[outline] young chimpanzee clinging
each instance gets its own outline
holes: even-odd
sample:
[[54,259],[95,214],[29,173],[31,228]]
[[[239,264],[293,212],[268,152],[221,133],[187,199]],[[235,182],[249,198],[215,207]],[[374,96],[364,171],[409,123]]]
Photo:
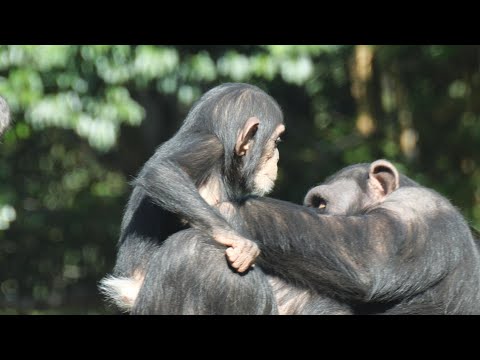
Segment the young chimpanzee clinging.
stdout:
[[[252,264],[259,253],[258,246],[231,228],[215,207],[219,203],[250,194],[262,195],[272,190],[276,178],[279,155],[276,145],[284,129],[282,113],[277,103],[267,94],[257,87],[248,84],[228,83],[217,87],[209,91],[194,105],[178,132],[168,141],[160,146],[143,167],[133,183],[134,188],[125,211],[122,223],[116,263],[113,274],[102,280],[101,288],[108,298],[124,309],[132,309],[136,295],[146,281],[153,281],[157,272],[174,260],[170,255],[168,260],[151,265],[151,260],[165,255],[161,245],[168,236],[177,233],[175,241],[182,241],[184,233],[199,236],[214,247],[220,245],[228,247],[226,253],[230,266],[240,273],[244,273]],[[136,314],[146,307],[145,301],[132,311]],[[148,293],[157,290],[147,286],[142,292]],[[186,228],[185,222],[191,229],[179,231]],[[190,261],[182,256],[181,261]],[[225,269],[231,271],[225,262]]]

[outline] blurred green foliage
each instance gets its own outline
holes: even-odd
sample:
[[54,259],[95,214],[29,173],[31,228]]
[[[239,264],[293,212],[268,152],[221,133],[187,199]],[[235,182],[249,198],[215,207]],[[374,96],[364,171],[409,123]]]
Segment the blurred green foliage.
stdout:
[[0,93],[12,107],[13,123],[0,144],[2,155],[0,163],[0,313],[112,313],[103,304],[96,290],[97,281],[112,269],[122,212],[130,191],[129,182],[158,145],[175,133],[192,104],[203,92],[223,82],[236,81],[256,84],[275,97],[285,112],[287,134],[281,148],[279,181],[273,196],[299,203],[308,188],[347,164],[385,158],[392,160],[403,172],[446,195],[476,227],[480,227],[480,48],[476,46],[163,46],[108,46],[0,46]]

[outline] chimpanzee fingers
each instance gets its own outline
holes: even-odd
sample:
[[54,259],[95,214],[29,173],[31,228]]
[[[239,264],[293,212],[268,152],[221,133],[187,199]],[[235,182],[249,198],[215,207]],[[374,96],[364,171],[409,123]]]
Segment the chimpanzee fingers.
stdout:
[[246,250],[243,244],[241,245],[243,246],[232,247],[226,250],[226,255],[229,262],[232,267],[237,270],[243,262],[243,254],[244,254]]
[[234,269],[241,273],[249,269],[252,265],[260,253],[260,251],[257,244],[249,240],[235,242],[234,246],[226,250],[226,255],[229,262]]
[[231,247],[226,250],[226,255],[229,262],[233,267],[233,264],[238,258],[240,254],[240,252],[235,248]]
[[248,270],[253,263],[255,259],[255,258],[252,253],[243,255],[243,257],[236,262],[241,264],[238,267],[237,272],[242,273]]
[[228,247],[231,247],[236,248],[245,246],[246,243],[250,242],[250,240],[244,238],[235,232],[234,231],[216,230],[213,234],[213,239],[217,242]]
[[232,267],[233,267],[238,270],[245,260],[245,256],[248,256],[249,251],[249,246],[248,242],[241,242],[234,248],[235,250],[235,254],[236,255],[232,256],[231,263]]
[[258,248],[256,244],[250,241],[249,241],[242,250],[239,257],[238,258],[232,265],[233,267],[237,269],[238,272],[243,272],[249,269],[250,267],[254,262],[257,256],[257,250]]
[[231,249],[228,253],[228,258],[231,265],[233,267],[237,270],[240,265],[240,261],[244,260],[240,260],[244,253],[248,251],[246,248],[244,243],[241,244],[234,247],[228,248]]
[[256,259],[260,254],[260,250],[256,243],[252,243],[252,247],[250,251],[250,258],[247,258],[248,261],[244,262],[238,271],[241,272],[246,271],[248,268],[253,267],[251,268],[255,267],[255,263],[254,263]]

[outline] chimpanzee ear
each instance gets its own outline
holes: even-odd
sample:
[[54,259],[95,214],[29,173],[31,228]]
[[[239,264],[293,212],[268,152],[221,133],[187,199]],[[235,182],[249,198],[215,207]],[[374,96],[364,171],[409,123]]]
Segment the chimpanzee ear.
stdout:
[[250,146],[250,141],[253,137],[257,131],[260,122],[258,118],[254,117],[250,117],[245,123],[244,127],[240,131],[238,135],[236,144],[235,149],[235,153],[239,156],[244,156],[249,148]]
[[369,172],[369,190],[375,192],[378,197],[384,197],[389,194],[395,190],[399,188],[399,175],[397,170],[393,164],[386,160],[376,160],[370,165]]

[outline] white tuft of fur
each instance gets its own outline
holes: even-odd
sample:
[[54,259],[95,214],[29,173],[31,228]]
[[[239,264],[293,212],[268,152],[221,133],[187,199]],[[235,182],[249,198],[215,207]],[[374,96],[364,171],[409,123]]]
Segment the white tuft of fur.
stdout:
[[118,306],[121,310],[126,312],[130,311],[138,295],[141,286],[143,282],[143,279],[137,279],[126,277],[107,276],[103,279],[100,282],[99,288],[102,294],[106,297],[108,301]]

